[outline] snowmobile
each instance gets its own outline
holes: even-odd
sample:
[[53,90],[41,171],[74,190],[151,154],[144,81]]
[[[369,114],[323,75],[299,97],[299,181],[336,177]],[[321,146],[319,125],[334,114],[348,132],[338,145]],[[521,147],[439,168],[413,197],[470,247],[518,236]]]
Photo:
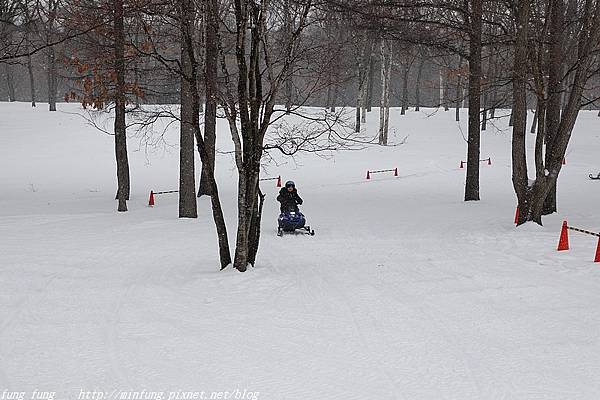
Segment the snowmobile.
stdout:
[[589,175],[589,178],[593,180],[600,180],[600,173],[597,173],[599,174],[595,176],[592,174]]
[[297,207],[295,208],[289,209],[279,215],[278,220],[278,230],[277,235],[282,237],[284,233],[296,233],[307,234],[314,237],[315,231],[310,228],[311,227],[306,225],[306,220],[305,216],[301,213]]

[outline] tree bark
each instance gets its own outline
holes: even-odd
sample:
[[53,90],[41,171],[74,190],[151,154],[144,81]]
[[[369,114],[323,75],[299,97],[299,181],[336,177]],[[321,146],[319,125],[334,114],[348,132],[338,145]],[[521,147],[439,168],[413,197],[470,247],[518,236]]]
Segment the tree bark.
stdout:
[[56,111],[57,84],[56,64],[54,48],[50,47],[47,52],[47,73],[48,95],[48,99],[49,111]]
[[262,192],[258,186],[257,188],[258,200],[254,202],[254,206],[251,221],[250,227],[249,242],[249,246],[248,263],[253,266],[255,266],[256,258],[260,241],[261,229],[261,222],[265,196]]
[[531,135],[532,134],[535,134],[538,122],[538,118],[539,112],[538,113],[539,107],[540,106],[537,106],[535,111],[534,112],[534,116],[530,130]]
[[[205,31],[206,35],[205,68],[205,77],[206,105],[204,117],[204,144],[207,154],[210,159],[209,163],[202,163],[202,170],[198,193],[198,197],[211,194],[207,168],[209,164],[214,168],[215,163],[216,143],[217,103],[218,87],[217,83],[218,75],[218,31],[219,27],[218,12],[218,0],[206,0],[207,4],[206,11],[206,18]],[[209,172],[214,175],[214,170]]]
[[[56,111],[57,83],[56,60],[54,45],[47,48],[46,57],[47,78],[48,92],[48,97],[49,111]],[[46,26],[46,39],[47,43],[51,43],[54,39],[54,23],[56,18],[58,3],[57,1],[52,0],[48,2],[49,14]]]
[[448,69],[446,69],[446,75],[444,81],[444,90],[443,97],[444,95],[443,101],[444,107],[444,111],[448,111],[449,109],[449,78],[447,73]]
[[456,91],[455,117],[456,122],[460,122],[460,109],[463,101],[462,98],[462,73],[461,73],[463,62],[463,57],[459,55],[458,71]]
[[379,145],[388,145],[389,117],[389,99],[392,57],[392,48],[388,40],[382,39],[380,46],[381,74],[381,86],[380,109],[379,134]]
[[420,91],[422,78],[422,74],[424,67],[425,62],[425,58],[423,57],[420,62],[418,68],[416,83],[415,94],[415,111],[420,111],[421,100]]
[[469,39],[470,43],[469,62],[469,111],[468,134],[467,166],[465,188],[465,201],[475,201],[480,200],[479,187],[480,131],[480,107],[481,85],[481,51],[482,29],[482,0],[472,0],[471,5],[470,30]]
[[366,75],[364,70],[365,60],[365,49],[368,43],[363,43],[365,44],[360,44],[361,48],[358,62],[357,66],[358,86],[356,102],[355,127],[355,131],[356,133],[360,132],[361,124],[361,110],[363,106],[364,102],[365,91],[364,88],[366,83],[365,78]]
[[194,109],[196,104],[193,99],[193,92],[198,90],[196,77],[198,67],[194,50],[194,45],[192,33],[195,12],[192,0],[180,0],[179,17],[181,41],[180,110],[180,154],[179,177],[179,218],[197,218],[197,208],[195,186],[194,139],[195,127],[198,123],[199,109]]
[[[27,59],[27,67],[29,79],[30,89],[30,95],[31,103],[32,107],[36,107],[36,97],[35,82],[31,56],[32,55],[28,54]],[[26,38],[25,38],[27,45],[27,52],[29,53],[29,46],[30,48],[29,41],[30,41],[29,36],[29,32],[26,32]]]
[[8,95],[8,99],[10,103],[16,101],[15,95],[15,91],[11,66],[7,63],[5,65],[5,70],[7,82]]
[[373,92],[374,79],[375,69],[375,46],[373,41],[370,46],[371,52],[369,60],[368,78],[367,87],[366,112],[372,112]]
[[115,121],[114,125],[115,139],[115,149],[117,169],[117,185],[118,211],[121,212],[127,211],[127,205],[126,201],[129,199],[130,185],[129,166],[128,162],[127,147],[125,112],[126,101],[125,94],[125,75],[124,42],[125,42],[124,29],[123,0],[114,0],[114,34],[115,40],[114,44],[115,60],[116,85],[115,90]]
[[402,100],[401,115],[405,115],[408,108],[408,81],[410,69],[410,65],[408,59],[407,59],[403,69],[403,76],[402,80],[403,84],[402,95]]
[[[548,62],[548,92],[546,126],[546,165],[550,160],[550,154],[555,144],[557,134],[559,127],[561,116],[561,99],[563,87],[562,80],[564,59],[563,57],[565,7],[564,0],[551,0],[550,47],[550,52]],[[556,212],[557,208],[556,197],[556,188],[552,186],[544,203],[543,214],[550,214]]]
[[518,224],[524,223],[529,217],[528,213],[529,207],[529,182],[527,170],[526,149],[527,100],[526,95],[527,71],[527,63],[523,60],[527,60],[527,43],[529,15],[529,0],[519,1],[517,5],[516,15],[517,21],[513,75],[513,111],[514,119],[512,141],[512,183],[517,196],[519,211]]
[[[285,102],[286,114],[290,114],[294,99],[293,98],[293,68],[293,62],[290,68],[285,80]],[[285,41],[288,42],[292,40],[293,22],[291,17],[291,13],[290,6],[291,8],[290,0],[286,0],[284,6],[284,17]]]

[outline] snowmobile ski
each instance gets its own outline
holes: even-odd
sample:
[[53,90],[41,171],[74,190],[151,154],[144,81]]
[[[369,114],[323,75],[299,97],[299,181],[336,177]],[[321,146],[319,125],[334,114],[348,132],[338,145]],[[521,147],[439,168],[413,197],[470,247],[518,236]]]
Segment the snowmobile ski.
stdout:
[[312,236],[316,235],[314,229],[311,229],[310,226],[305,226],[307,227],[298,228],[294,230],[286,231],[279,227],[277,231],[277,236],[281,237],[285,234],[299,234]]

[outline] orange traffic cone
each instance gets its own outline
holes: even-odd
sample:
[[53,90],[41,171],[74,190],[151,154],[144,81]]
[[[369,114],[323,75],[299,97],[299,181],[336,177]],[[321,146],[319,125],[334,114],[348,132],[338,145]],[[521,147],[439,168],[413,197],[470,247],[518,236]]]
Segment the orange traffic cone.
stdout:
[[370,172],[368,169],[366,177],[367,180],[371,179],[370,176]]
[[491,165],[491,157],[489,157],[488,160],[488,165]]
[[394,176],[396,176],[397,178],[398,174],[398,168],[395,168],[394,172]]
[[154,194],[152,190],[150,193],[148,206],[150,207],[154,206],[155,203],[154,198]]
[[281,176],[278,176],[276,187],[282,187]]
[[557,250],[562,251],[569,250],[568,229],[567,221],[563,221],[563,223],[561,233]]
[[599,237],[596,251],[595,259],[594,262],[600,262],[600,239]]
[[566,160],[564,157],[562,160],[562,165],[566,165]]
[[515,214],[514,224],[518,224],[519,216],[519,207],[517,206]]
[[464,161],[461,161],[460,164],[460,168],[463,169],[464,167]]

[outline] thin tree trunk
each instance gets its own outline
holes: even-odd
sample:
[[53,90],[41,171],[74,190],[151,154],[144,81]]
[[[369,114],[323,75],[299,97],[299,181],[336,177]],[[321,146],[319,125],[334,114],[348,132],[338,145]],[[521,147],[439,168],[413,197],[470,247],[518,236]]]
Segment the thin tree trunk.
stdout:
[[259,187],[257,187],[258,201],[255,201],[252,216],[250,228],[249,243],[249,248],[248,263],[253,266],[255,266],[256,257],[260,241],[261,229],[261,222],[264,203],[265,196],[262,192]]
[[536,108],[536,109],[534,112],[534,116],[532,124],[530,129],[530,133],[534,134],[535,132],[536,134],[536,130],[538,122],[539,108],[539,104]]
[[358,62],[357,69],[358,81],[359,79],[357,93],[356,104],[355,127],[355,131],[356,133],[360,132],[361,124],[361,110],[363,106],[365,93],[364,89],[365,83],[365,72],[363,67],[365,64],[365,47],[368,45],[365,43],[361,45],[361,49]]
[[460,109],[464,104],[463,92],[462,83],[462,73],[463,57],[459,56],[458,70],[456,90],[456,97],[455,114],[455,118],[456,122],[460,122]]
[[444,111],[448,111],[449,109],[449,84],[449,78],[446,74],[446,76],[444,80],[444,90],[443,97],[444,95],[443,101],[444,107]]
[[115,96],[115,121],[114,125],[115,137],[115,147],[117,170],[117,183],[118,211],[122,212],[127,211],[127,205],[126,201],[129,199],[130,183],[129,168],[127,150],[125,111],[126,102],[125,95],[125,86],[124,31],[123,0],[114,0],[114,8],[115,66],[116,79]]
[[195,186],[194,134],[199,111],[194,109],[195,103],[193,99],[193,92],[198,90],[196,78],[197,74],[197,66],[192,35],[194,12],[193,3],[189,0],[180,0],[179,21],[180,25],[181,47],[180,122],[180,154],[179,177],[179,218],[197,218],[197,208]]
[[526,0],[518,3],[516,12],[517,24],[513,76],[513,110],[514,120],[512,140],[512,180],[514,189],[517,196],[519,209],[518,224],[524,223],[529,217],[528,213],[529,207],[529,183],[527,170],[526,149],[527,100],[526,92],[527,72],[527,63],[523,61],[527,59],[527,39],[529,15],[529,0]]
[[390,102],[389,101],[391,85],[391,71],[393,59],[393,45],[391,41],[387,41],[387,65],[385,73],[386,73],[386,88],[384,97],[385,99],[384,107],[385,111],[384,122],[384,141],[387,146],[388,141],[389,125]]
[[[289,69],[288,73],[285,80],[285,102],[286,114],[290,114],[293,102],[293,77],[292,73],[294,68],[292,63]],[[286,42],[290,42],[292,40],[292,36],[293,26],[290,11],[290,0],[286,0],[284,5],[285,33],[286,31],[285,38]]]
[[9,102],[13,102],[16,101],[15,95],[15,91],[11,66],[7,63],[5,65],[5,70],[7,82],[8,94],[8,98]]
[[405,115],[408,108],[408,80],[409,76],[410,66],[407,59],[407,61],[405,65],[404,64],[403,73],[403,81],[402,98],[402,102],[401,115]]
[[422,58],[419,64],[417,75],[415,94],[415,111],[420,111],[421,100],[420,91],[422,78],[422,74],[424,67],[425,62],[425,58]]
[[363,72],[363,81],[361,99],[361,122],[366,123],[367,104],[368,98],[368,89],[370,74],[369,70],[371,63],[372,55],[374,46],[372,41],[367,36],[367,54],[365,55],[366,61],[362,63]]
[[475,201],[480,200],[479,189],[480,129],[480,112],[481,78],[482,73],[481,66],[482,15],[482,0],[472,0],[471,5],[470,28],[469,42],[470,40],[469,65],[469,107],[468,140],[467,165],[465,188],[465,201]]
[[[546,164],[549,164],[553,147],[555,146],[555,142],[561,118],[561,98],[563,86],[562,82],[563,68],[563,59],[564,29],[565,7],[564,0],[551,0],[550,48],[548,75],[548,93],[546,123]],[[543,214],[550,214],[556,212],[557,208],[556,197],[556,187],[552,187],[549,192],[544,205]]]
[[492,68],[492,63],[491,58],[488,60],[487,77],[487,82],[483,90],[483,106],[481,126],[481,131],[486,131],[487,129],[488,112],[489,102],[490,83]]
[[369,60],[368,79],[367,88],[366,111],[370,113],[372,109],[373,95],[373,91],[375,68],[375,45],[374,40],[370,46],[371,51]]
[[[211,194],[207,168],[209,164],[214,168],[215,162],[216,144],[217,102],[218,88],[217,84],[218,72],[218,31],[219,27],[218,14],[218,0],[206,0],[206,17],[205,30],[206,34],[205,67],[205,75],[206,107],[204,117],[204,147],[209,158],[209,163],[202,163],[202,170],[198,193],[198,197]],[[214,170],[209,172],[214,175]],[[196,141],[200,146],[200,140]]]
[[27,46],[26,48],[28,53],[27,60],[27,66],[29,79],[30,89],[31,103],[32,107],[36,107],[36,97],[35,82],[32,63],[32,58],[29,52],[29,34],[27,31],[25,41],[26,39]]
[[54,47],[49,47],[47,51],[47,73],[48,93],[48,97],[49,111],[56,111],[57,84],[56,64],[55,57]]
[[381,64],[380,68],[381,80],[380,112],[379,131],[379,145],[387,145],[388,127],[387,119],[390,113],[385,110],[390,108],[387,100],[389,97],[389,91],[390,85],[388,71],[388,65],[391,60],[391,55],[388,51],[388,44],[386,40],[382,38],[380,45],[380,56]]

